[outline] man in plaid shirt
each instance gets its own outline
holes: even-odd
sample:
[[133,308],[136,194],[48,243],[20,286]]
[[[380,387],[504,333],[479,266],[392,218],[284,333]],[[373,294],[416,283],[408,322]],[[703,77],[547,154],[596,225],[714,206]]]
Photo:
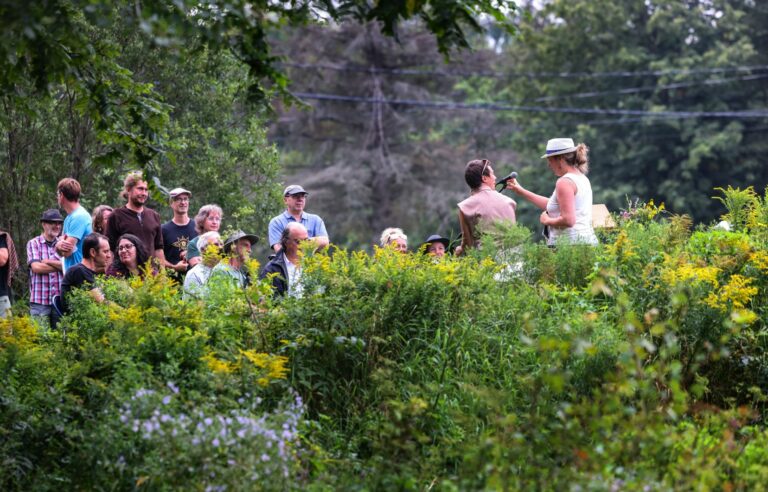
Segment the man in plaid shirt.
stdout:
[[43,213],[41,219],[43,230],[41,235],[30,240],[27,244],[27,250],[28,264],[30,268],[30,315],[36,318],[43,324],[55,326],[56,316],[55,309],[52,309],[52,300],[53,296],[60,294],[60,286],[62,279],[62,263],[61,258],[55,250],[55,246],[62,229],[63,219],[59,211],[51,208]]

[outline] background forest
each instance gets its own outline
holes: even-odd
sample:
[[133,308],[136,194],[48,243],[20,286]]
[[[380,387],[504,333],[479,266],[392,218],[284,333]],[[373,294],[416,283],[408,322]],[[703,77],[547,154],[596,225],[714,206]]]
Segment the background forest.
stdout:
[[[383,227],[402,226],[415,242],[434,231],[447,235],[456,231],[455,205],[467,192],[462,167],[470,158],[490,157],[500,175],[516,170],[527,187],[545,195],[552,188],[552,178],[538,157],[548,137],[568,135],[591,146],[594,197],[615,212],[636,198],[665,203],[668,209],[707,223],[724,212],[711,197],[716,186],[766,186],[768,169],[761,160],[766,151],[768,83],[768,5],[750,1],[665,1],[645,2],[599,0],[567,2],[521,3],[505,20],[516,27],[513,33],[481,15],[484,31],[467,33],[465,41],[473,50],[451,50],[447,59],[443,42],[421,23],[402,22],[395,38],[382,34],[380,23],[279,22],[263,33],[271,48],[270,60],[289,77],[264,86],[265,94],[293,94],[275,101],[274,112],[252,102],[256,78],[241,52],[211,47],[211,29],[179,40],[145,19],[140,30],[119,4],[108,11],[111,22],[85,22],[75,14],[72,27],[95,48],[97,61],[87,72],[46,83],[48,97],[41,97],[36,77],[15,77],[6,69],[0,118],[3,140],[0,149],[0,225],[22,239],[33,236],[41,210],[55,205],[52,189],[59,178],[70,174],[83,182],[87,209],[100,203],[121,204],[117,196],[125,171],[145,166],[167,187],[182,185],[195,192],[193,208],[212,201],[223,205],[229,226],[250,229],[264,236],[267,218],[282,207],[278,191],[289,182],[300,182],[312,191],[308,209],[324,217],[335,244],[369,248]],[[537,228],[537,215],[528,204],[520,204],[521,223]],[[164,204],[154,205],[167,215]]]

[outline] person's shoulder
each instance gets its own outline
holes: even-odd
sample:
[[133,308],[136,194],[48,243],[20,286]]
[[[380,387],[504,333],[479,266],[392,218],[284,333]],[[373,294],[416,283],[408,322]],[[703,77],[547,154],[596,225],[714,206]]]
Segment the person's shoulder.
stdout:
[[288,220],[287,216],[288,212],[284,210],[277,215],[271,218],[270,221],[269,225],[276,224],[280,224],[284,223]]

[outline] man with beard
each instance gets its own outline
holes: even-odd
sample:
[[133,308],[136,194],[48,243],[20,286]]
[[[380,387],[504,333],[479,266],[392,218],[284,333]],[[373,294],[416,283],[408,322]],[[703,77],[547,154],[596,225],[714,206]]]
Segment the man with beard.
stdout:
[[140,171],[136,171],[128,174],[124,181],[124,191],[120,194],[127,202],[125,206],[115,209],[109,217],[107,225],[107,235],[111,249],[115,253],[119,238],[126,233],[132,234],[141,239],[147,251],[158,260],[159,265],[169,268],[176,269],[174,265],[165,260],[163,237],[161,230],[161,220],[159,215],[156,211],[145,206],[149,193],[148,185]]

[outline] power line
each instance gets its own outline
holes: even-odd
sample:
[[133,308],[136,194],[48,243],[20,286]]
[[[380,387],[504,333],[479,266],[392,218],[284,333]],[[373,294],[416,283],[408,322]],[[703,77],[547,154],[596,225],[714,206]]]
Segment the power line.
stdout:
[[715,111],[711,112],[699,111],[656,111],[582,108],[557,108],[538,106],[516,106],[491,103],[467,103],[394,99],[315,93],[293,93],[297,98],[304,99],[339,102],[347,102],[371,104],[382,104],[440,109],[445,110],[478,110],[512,112],[554,113],[567,114],[630,116],[649,118],[730,118],[735,119],[768,118],[768,109],[736,111]]
[[753,65],[722,67],[705,67],[693,69],[676,69],[627,71],[579,72],[504,72],[482,71],[455,71],[428,69],[427,70],[347,65],[338,65],[323,63],[280,62],[280,66],[303,69],[317,69],[347,72],[419,76],[430,76],[463,77],[480,76],[506,79],[511,78],[612,78],[644,76],[681,75],[711,74],[741,72],[763,71],[768,70],[768,65]]
[[740,77],[710,80],[686,82],[654,86],[636,87],[627,88],[604,91],[596,91],[563,95],[540,97],[533,100],[537,102],[542,102],[568,98],[588,98],[609,95],[617,95],[632,94],[644,92],[651,92],[665,90],[670,90],[700,86],[704,85],[711,86],[724,84],[734,82],[759,80],[768,78],[768,73],[764,74],[757,74]]

